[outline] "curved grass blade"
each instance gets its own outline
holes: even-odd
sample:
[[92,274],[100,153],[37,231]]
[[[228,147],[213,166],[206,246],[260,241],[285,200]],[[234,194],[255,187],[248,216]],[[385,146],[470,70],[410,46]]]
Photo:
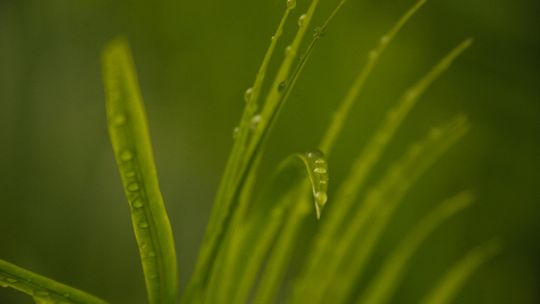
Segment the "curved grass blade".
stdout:
[[[379,128],[370,140],[359,157],[358,156],[351,168],[349,175],[341,186],[336,197],[336,204],[340,206],[335,212],[330,214],[329,224],[339,224],[340,220],[350,211],[355,200],[363,186],[372,169],[378,161],[389,143],[410,111],[429,86],[448,68],[453,61],[471,45],[472,39],[466,39],[450,52],[429,71],[424,77],[408,90],[393,108],[389,110],[387,115]],[[333,232],[338,226],[331,228],[327,227],[329,232]]]
[[[280,285],[283,281],[290,262],[291,255],[296,247],[295,244],[302,230],[304,222],[309,213],[309,202],[307,201],[306,190],[308,184],[304,183],[292,191],[290,200],[294,203],[287,215],[283,229],[275,245],[261,278],[262,278],[254,297],[254,303],[273,303]],[[315,205],[316,216],[318,220],[327,201],[328,173],[327,161],[323,153],[319,150],[315,150],[300,158],[303,162],[307,170]]]
[[106,97],[106,103],[109,133],[113,147],[117,165],[123,182],[125,194],[129,202],[133,227],[137,241],[142,262],[149,302],[162,304],[175,303],[177,297],[178,281],[176,255],[171,227],[168,218],[159,186],[145,113],[128,44],[124,39],[115,39],[106,46],[103,53],[103,69]]
[[214,228],[209,233],[205,240],[201,249],[199,266],[197,267],[185,299],[191,298],[196,289],[203,290],[212,272],[213,263],[216,259],[222,244],[230,230],[234,211],[243,208],[238,208],[238,199],[243,190],[246,180],[249,180],[249,174],[261,152],[272,125],[276,118],[282,105],[282,82],[287,79],[289,74],[299,46],[304,36],[306,29],[309,24],[319,0],[312,0],[311,4],[305,16],[303,25],[299,27],[298,31],[292,43],[287,49],[287,53],[278,71],[263,108],[261,114],[257,115],[258,122],[252,133],[247,147],[239,157],[240,161],[237,168],[232,168],[233,172],[237,172],[233,177],[233,181],[229,188],[229,193],[226,193],[222,206],[216,208],[223,208],[216,217]]
[[[250,210],[247,218],[236,226],[235,233],[228,235],[231,239],[226,243],[227,249],[222,251],[220,255],[221,260],[216,266],[216,279],[212,278],[209,291],[209,296],[216,296],[208,303],[245,303],[256,281],[257,276],[266,258],[270,255],[259,289],[269,290],[276,287],[278,279],[287,268],[287,253],[285,249],[294,248],[294,243],[290,243],[296,238],[295,230],[291,232],[291,220],[301,222],[310,213],[309,202],[299,199],[299,195],[304,196],[304,192],[300,193],[298,189],[303,189],[301,180],[305,179],[303,172],[307,172],[308,181],[311,186],[316,210],[324,206],[327,197],[328,171],[324,155],[319,151],[313,151],[302,155],[296,154],[288,158],[282,163],[257,202],[257,207]],[[265,299],[260,299],[256,296],[255,303],[266,303]]]
[[501,245],[498,240],[493,240],[474,250],[467,254],[462,260],[458,261],[427,296],[420,302],[424,304],[450,304],[466,281],[482,264],[500,251]]
[[6,261],[0,260],[0,287],[9,287],[27,294],[34,298],[37,303],[64,303],[99,304],[106,304],[107,302],[92,295],[77,289],[58,282],[19,267]]
[[341,234],[341,230],[345,225],[345,220],[347,216],[353,213],[354,204],[363,185],[367,177],[379,159],[386,147],[401,124],[409,112],[423,93],[436,78],[446,70],[455,59],[465,50],[469,47],[472,41],[469,39],[460,44],[450,52],[430,71],[408,91],[392,109],[390,109],[383,123],[372,137],[363,151],[351,167],[349,175],[342,184],[341,184],[334,200],[334,205],[339,207],[334,208],[328,215],[327,219],[323,222],[323,226],[315,240],[313,254],[308,258],[306,271],[301,276],[298,283],[301,287],[303,280],[310,280],[306,273],[313,271],[314,266],[322,263],[326,256],[325,249],[330,248],[333,240]]
[[351,212],[351,216],[343,219],[347,228],[338,235],[334,235],[326,242],[326,246],[322,247],[316,242],[311,252],[322,255],[321,259],[311,260],[296,287],[294,297],[296,303],[307,301],[311,303],[329,302],[340,303],[345,300],[366,263],[375,245],[393,212],[407,191],[421,175],[436,160],[455,142],[464,135],[468,128],[465,117],[461,115],[439,128],[435,128],[423,139],[417,143],[412,145],[404,156],[388,169],[387,174],[369,191],[360,208]]
[[380,304],[389,302],[396,288],[404,274],[408,262],[413,255],[428,236],[448,218],[470,205],[473,198],[470,192],[464,192],[445,201],[423,219],[408,233],[400,244],[386,260],[376,276],[371,280],[366,293],[363,295],[358,303]]
[[366,82],[379,60],[379,59],[387,47],[412,16],[425,4],[426,0],[419,0],[402,16],[386,34],[381,37],[377,46],[369,52],[366,63],[351,86],[346,96],[333,116],[330,124],[320,143],[320,149],[328,155],[330,154],[338,137],[341,132],[349,114],[354,104],[364,87]]
[[251,127],[251,122],[259,105],[257,105],[262,87],[265,79],[268,67],[273,55],[278,42],[283,32],[284,26],[293,8],[288,6],[283,15],[277,29],[272,37],[270,45],[267,50],[258,72],[253,86],[246,91],[245,98],[247,103],[238,128],[238,133],[226,166],[212,210],[208,226],[194,273],[182,301],[187,301],[203,288],[204,282],[207,279],[209,270],[211,266],[211,257],[215,248],[215,243],[218,242],[220,230],[224,220],[228,215],[229,210],[232,198],[231,195],[237,186],[244,156],[249,138]]

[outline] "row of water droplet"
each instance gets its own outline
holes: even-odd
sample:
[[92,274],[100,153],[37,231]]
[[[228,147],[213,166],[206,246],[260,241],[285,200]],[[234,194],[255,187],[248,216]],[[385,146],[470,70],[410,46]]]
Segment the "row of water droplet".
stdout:
[[[126,192],[126,196],[131,207],[132,219],[137,231],[137,238],[141,252],[142,259],[154,259],[156,255],[152,245],[147,243],[144,239],[149,240],[150,238],[149,225],[146,214],[144,209],[147,198],[140,183],[140,177],[136,167],[136,153],[131,149],[125,148],[120,150],[117,156],[121,170],[122,178],[125,185]],[[112,122],[116,132],[125,132],[125,126],[128,119],[124,114],[119,114],[114,116]],[[157,278],[155,267],[148,267],[144,266],[149,278]]]
[[308,168],[312,172],[310,173],[312,180],[312,187],[317,215],[318,218],[327,201],[328,197],[327,193],[329,176],[328,173],[328,167],[326,159],[323,153],[318,150],[307,152],[306,156],[307,160]]
[[[6,288],[9,287],[14,287],[17,285],[33,285],[33,279],[25,279],[24,282],[12,277],[8,277],[0,276],[0,287]],[[50,293],[44,289],[38,288],[31,288],[33,289],[31,293],[32,297],[43,300],[50,300]],[[55,301],[55,303],[62,304],[68,304],[72,302],[68,301],[71,297],[70,293],[64,293],[61,297],[65,298],[65,300]],[[25,286],[21,286],[24,288]]]

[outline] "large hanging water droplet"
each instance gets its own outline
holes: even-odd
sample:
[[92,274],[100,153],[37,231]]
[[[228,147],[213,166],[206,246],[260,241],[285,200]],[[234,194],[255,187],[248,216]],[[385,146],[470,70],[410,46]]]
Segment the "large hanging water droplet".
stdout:
[[251,97],[253,93],[253,88],[249,87],[251,88],[249,88],[245,91],[244,98],[245,101],[248,102],[251,100]]
[[299,17],[298,22],[298,26],[301,27],[303,25],[306,18],[306,14],[303,14]]
[[287,8],[291,10],[295,8],[296,6],[296,0],[287,0]]
[[310,177],[312,184],[312,190],[314,198],[315,207],[317,218],[319,219],[322,211],[328,199],[327,195],[328,183],[328,170],[326,158],[322,152],[318,150],[314,150],[306,154],[307,165],[310,172],[311,170]]

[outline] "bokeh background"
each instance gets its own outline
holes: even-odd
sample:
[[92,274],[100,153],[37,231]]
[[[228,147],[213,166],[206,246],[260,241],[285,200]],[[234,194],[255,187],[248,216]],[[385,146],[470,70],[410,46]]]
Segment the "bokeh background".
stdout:
[[[145,291],[129,215],[107,135],[99,54],[104,44],[119,33],[130,38],[149,118],[160,179],[175,234],[183,287],[190,275],[232,139],[232,131],[240,117],[245,89],[251,84],[274,29],[285,6],[285,0],[111,1],[100,0],[0,1],[0,258],[100,295],[114,303],[145,303]],[[457,303],[540,303],[540,59],[540,2],[533,0],[433,0],[408,24],[383,57],[353,112],[330,163],[332,190],[346,174],[350,164],[392,103],[446,52],[466,37],[475,37],[475,44],[427,93],[406,121],[383,159],[384,164],[401,155],[407,143],[422,136],[426,129],[461,112],[467,113],[473,124],[472,132],[429,171],[405,199],[372,262],[372,268],[413,223],[439,201],[462,189],[473,189],[478,196],[474,206],[446,223],[421,248],[396,296],[395,303],[413,303],[467,250],[497,236],[505,242],[504,250],[473,276],[457,299]],[[333,111],[364,62],[367,53],[413,0],[348,1],[315,51],[273,133],[261,170],[262,182],[285,155],[315,147]],[[0,303],[32,303],[30,298],[7,289],[0,289]],[[338,0],[322,0],[314,25],[323,21]],[[304,11],[308,1],[298,0],[297,17]],[[287,32],[294,32],[296,20],[291,20]]]

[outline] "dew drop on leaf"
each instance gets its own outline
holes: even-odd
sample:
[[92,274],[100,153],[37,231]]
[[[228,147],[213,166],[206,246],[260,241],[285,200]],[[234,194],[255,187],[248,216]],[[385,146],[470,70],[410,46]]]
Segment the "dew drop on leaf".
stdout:
[[287,0],[287,8],[290,9],[294,9],[296,6],[296,0]]
[[253,91],[253,90],[251,87],[249,88],[245,91],[244,98],[246,102],[248,102],[252,99],[251,98]]

